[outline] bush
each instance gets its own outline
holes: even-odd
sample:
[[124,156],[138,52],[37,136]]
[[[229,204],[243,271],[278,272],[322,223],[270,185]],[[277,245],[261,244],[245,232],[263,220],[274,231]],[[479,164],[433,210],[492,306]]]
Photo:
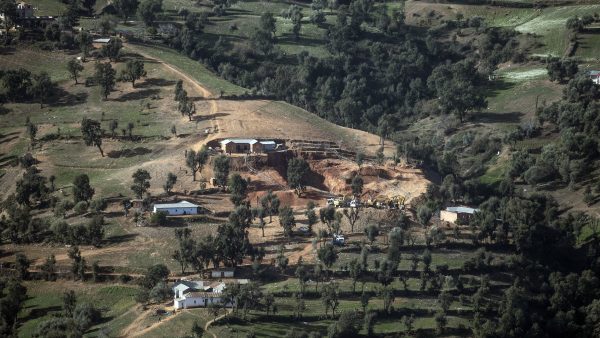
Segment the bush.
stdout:
[[95,212],[99,212],[105,209],[106,209],[107,205],[106,200],[102,198],[98,198],[91,201],[89,206],[91,210]]
[[88,203],[84,201],[80,201],[75,205],[74,210],[75,213],[80,215],[86,213],[88,209]]
[[166,225],[167,219],[167,213],[163,211],[158,211],[160,212],[155,213],[154,212],[150,218],[150,225],[153,226],[162,226]]
[[72,209],[73,207],[73,203],[69,200],[62,200],[58,202],[57,202],[55,207],[54,210],[54,215],[57,217],[64,217],[67,211]]
[[125,274],[121,274],[119,277],[120,282],[124,284],[126,284],[132,280],[132,277],[129,275]]

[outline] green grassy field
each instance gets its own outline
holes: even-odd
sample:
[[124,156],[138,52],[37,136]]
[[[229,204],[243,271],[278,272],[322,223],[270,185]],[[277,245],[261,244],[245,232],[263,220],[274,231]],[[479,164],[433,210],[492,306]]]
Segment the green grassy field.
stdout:
[[95,331],[106,327],[112,332],[118,332],[126,323],[121,316],[136,304],[134,298],[137,288],[132,286],[102,284],[98,285],[65,281],[52,282],[35,281],[26,283],[28,298],[25,302],[23,309],[19,315],[25,323],[19,328],[19,337],[30,337],[35,332],[37,325],[61,311],[63,293],[68,290],[75,290],[79,301],[86,301],[103,310],[102,315],[105,321],[101,324],[91,329]]

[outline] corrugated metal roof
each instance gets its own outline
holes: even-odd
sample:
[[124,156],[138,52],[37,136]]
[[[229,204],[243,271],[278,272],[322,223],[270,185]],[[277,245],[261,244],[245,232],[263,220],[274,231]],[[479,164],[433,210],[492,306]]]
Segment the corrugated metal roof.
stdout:
[[223,294],[222,293],[210,292],[187,292],[189,293],[185,293],[184,296],[186,298],[191,298],[210,297],[219,297]]
[[274,145],[276,144],[275,141],[260,141],[261,144],[264,144],[267,145],[265,144]]
[[465,213],[472,214],[477,211],[479,211],[479,209],[471,208],[469,207],[460,206],[456,207],[448,207],[447,206],[446,211],[457,213]]
[[99,39],[94,39],[93,42],[96,43],[106,43],[110,42],[111,39],[109,38],[97,38]]
[[234,143],[237,144],[254,144],[258,142],[256,139],[226,139],[219,142],[222,144]]
[[596,70],[593,70],[589,71],[589,74],[592,76],[596,76],[600,75],[600,71]]
[[198,205],[191,203],[187,201],[183,201],[176,203],[156,204],[153,206],[157,209],[161,209],[180,208],[188,208],[199,207]]

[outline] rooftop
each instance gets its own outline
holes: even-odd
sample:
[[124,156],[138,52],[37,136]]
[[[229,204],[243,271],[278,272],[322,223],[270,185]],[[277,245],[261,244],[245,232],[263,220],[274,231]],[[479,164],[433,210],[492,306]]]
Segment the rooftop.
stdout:
[[267,144],[274,145],[277,143],[274,141],[260,141],[261,144]]
[[226,140],[222,140],[220,143],[224,145],[225,144],[231,143],[240,144],[254,144],[258,142],[256,139],[224,139]]
[[94,38],[93,43],[109,43],[111,39],[112,38],[97,38],[99,39],[95,39]]
[[589,75],[593,76],[597,76],[600,75],[600,71],[596,70],[591,70],[590,72],[589,70]]
[[191,203],[187,201],[180,201],[182,202],[172,203],[158,204],[154,204],[154,207],[158,209],[178,208],[188,208],[199,207],[198,205]]
[[457,206],[459,207],[448,207],[447,206],[446,211],[457,213],[465,213],[472,214],[475,212],[479,211],[479,209],[461,206]]

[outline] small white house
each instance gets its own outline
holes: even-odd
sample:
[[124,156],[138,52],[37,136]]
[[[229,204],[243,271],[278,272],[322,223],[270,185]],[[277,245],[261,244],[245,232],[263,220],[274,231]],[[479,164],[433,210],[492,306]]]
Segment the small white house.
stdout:
[[211,277],[214,278],[233,278],[235,274],[235,269],[233,268],[216,268],[218,269],[213,269],[211,272]]
[[153,211],[154,213],[161,212],[159,211],[165,212],[169,215],[194,215],[198,214],[199,205],[194,204],[187,201],[176,202],[178,203],[154,204]]
[[174,309],[181,309],[197,307],[204,307],[215,303],[230,307],[234,304],[230,303],[226,304],[221,304],[222,294],[226,287],[226,283],[218,282],[196,281],[188,281],[185,280],[176,282],[172,288],[174,295]]
[[276,145],[277,146],[275,141],[262,141],[258,142],[260,143],[262,147],[262,151],[265,152],[272,151],[276,149]]
[[452,223],[457,223],[457,221],[468,222],[475,212],[480,211],[477,209],[468,207],[460,206],[455,207],[448,207],[444,210],[441,210],[440,215],[440,220]]
[[589,70],[589,75],[591,80],[592,80],[594,84],[599,85],[600,85],[600,71],[595,70],[591,70],[590,72]]

